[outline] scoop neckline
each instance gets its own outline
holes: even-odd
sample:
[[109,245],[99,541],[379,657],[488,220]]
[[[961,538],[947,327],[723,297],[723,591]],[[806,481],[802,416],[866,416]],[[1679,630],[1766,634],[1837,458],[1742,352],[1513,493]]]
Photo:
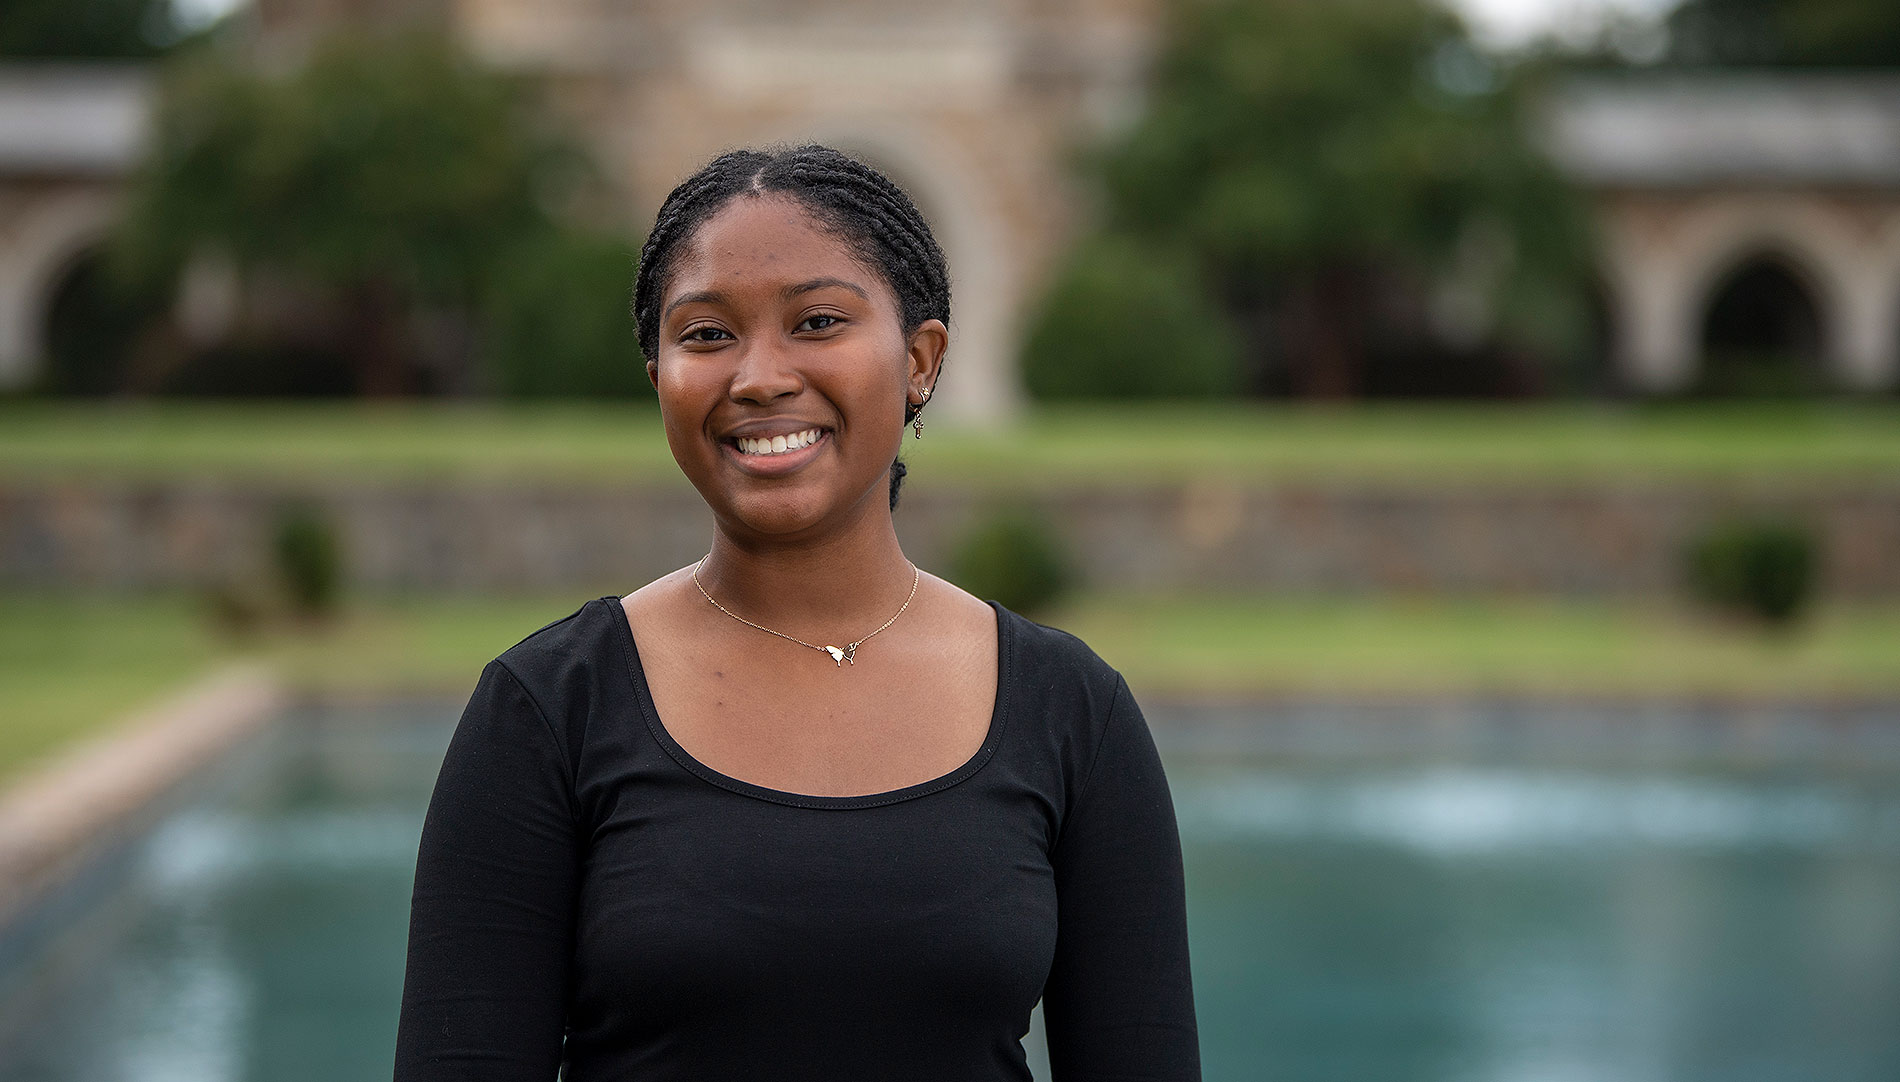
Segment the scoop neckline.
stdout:
[[775,803],[806,808],[847,809],[882,806],[917,798],[955,786],[981,769],[994,756],[1006,727],[1013,633],[1006,611],[998,602],[987,601],[997,620],[997,683],[988,730],[981,747],[964,762],[946,774],[900,788],[877,793],[850,795],[801,794],[772,788],[733,777],[702,763],[675,740],[660,720],[639,656],[639,649],[620,598],[610,595],[597,600],[609,606],[626,659],[628,674],[642,717],[651,735],[677,763],[705,781],[735,793]]

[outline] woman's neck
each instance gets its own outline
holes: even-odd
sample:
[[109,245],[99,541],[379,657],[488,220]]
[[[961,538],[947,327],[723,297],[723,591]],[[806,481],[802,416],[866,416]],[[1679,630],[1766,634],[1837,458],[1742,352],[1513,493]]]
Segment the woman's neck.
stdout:
[[774,627],[854,626],[870,618],[883,619],[909,596],[914,580],[913,566],[903,553],[889,514],[871,515],[851,529],[787,545],[736,538],[716,528],[711,550],[698,572],[700,583],[720,604],[755,621]]

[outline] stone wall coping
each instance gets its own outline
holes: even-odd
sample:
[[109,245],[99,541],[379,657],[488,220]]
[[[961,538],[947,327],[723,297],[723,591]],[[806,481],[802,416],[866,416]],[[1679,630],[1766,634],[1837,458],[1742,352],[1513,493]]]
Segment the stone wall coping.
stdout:
[[287,691],[275,670],[259,662],[240,662],[220,668],[164,700],[132,712],[102,732],[71,746],[0,791],[0,926],[81,867],[109,841],[134,828],[146,807],[289,705]]

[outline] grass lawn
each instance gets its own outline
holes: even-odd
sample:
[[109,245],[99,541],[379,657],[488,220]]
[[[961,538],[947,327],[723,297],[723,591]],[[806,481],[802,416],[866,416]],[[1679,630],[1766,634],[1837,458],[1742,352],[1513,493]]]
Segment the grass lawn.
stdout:
[[537,628],[579,605],[572,599],[511,600],[454,598],[390,599],[358,603],[332,627],[318,631],[268,630],[248,642],[235,641],[216,630],[197,597],[182,593],[106,595],[60,591],[0,595],[0,683],[7,706],[0,732],[0,785],[19,768],[161,696],[180,689],[225,660],[263,657],[273,662],[297,687],[341,694],[418,690],[467,693],[485,662]]
[[[1811,623],[1782,638],[1710,622],[1676,610],[1614,603],[1155,598],[1092,595],[1043,618],[1074,632],[1125,673],[1140,696],[1328,694],[1427,696],[1498,692],[1574,695],[1831,697],[1900,695],[1900,604],[1823,607]],[[577,596],[508,599],[422,596],[358,600],[335,626],[320,632],[269,631],[242,645],[214,633],[195,598],[178,594],[109,596],[46,592],[0,598],[0,687],[5,689],[7,720],[0,728],[0,783],[30,763],[233,657],[268,657],[299,687],[342,696],[412,690],[466,696],[485,661],[587,599]]]
[[96,596],[0,595],[0,716],[0,785],[21,766],[155,698],[181,689],[228,653],[182,601]]
[[1900,604],[1822,606],[1811,621],[1783,635],[1718,621],[1677,607],[1601,601],[1406,599],[1157,599],[1102,597],[1080,601],[1049,620],[1079,635],[1126,675],[1137,692],[1429,696],[1514,692],[1571,696],[1816,698],[1900,695]]
[[[931,424],[926,439],[904,443],[918,478],[990,486],[1076,481],[1180,480],[1214,475],[1245,478],[1441,480],[1708,479],[1900,479],[1900,400],[1862,403],[1585,403],[1450,405],[1359,403],[1332,407],[1294,404],[1087,406],[1038,409],[998,432]],[[651,400],[621,404],[265,403],[143,402],[88,404],[17,401],[0,404],[0,479],[50,476],[535,477],[681,484]]]

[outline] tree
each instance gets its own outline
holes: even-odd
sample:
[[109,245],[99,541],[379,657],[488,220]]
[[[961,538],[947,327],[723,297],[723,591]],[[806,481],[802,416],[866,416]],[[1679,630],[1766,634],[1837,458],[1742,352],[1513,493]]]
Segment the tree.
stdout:
[[163,276],[207,255],[323,295],[345,319],[335,332],[351,360],[360,392],[383,395],[426,389],[414,327],[418,310],[469,312],[486,302],[513,254],[556,231],[555,212],[586,169],[577,151],[550,136],[523,85],[477,66],[440,37],[413,31],[399,35],[339,36],[320,44],[304,64],[280,77],[205,50],[167,72],[149,159],[136,181],[119,240],[123,263],[145,278]]
[[1029,392],[1037,398],[1218,398],[1233,395],[1238,381],[1238,349],[1229,319],[1198,284],[1198,268],[1177,253],[1157,251],[1137,240],[1106,234],[1085,239],[1071,254],[1026,336],[1024,376]]
[[640,245],[624,238],[571,231],[553,233],[519,250],[491,292],[482,317],[483,357],[491,389],[510,397],[650,398],[652,394],[631,322],[631,291]]
[[0,6],[0,57],[36,59],[132,59],[154,57],[176,41],[181,32],[170,0],[8,0]]
[[1107,206],[1104,230],[1170,255],[1181,252],[1241,336],[1254,389],[1333,397],[1362,392],[1379,355],[1430,356],[1484,343],[1554,355],[1580,336],[1585,316],[1579,282],[1588,258],[1583,208],[1527,135],[1525,74],[1503,69],[1472,46],[1458,18],[1426,0],[1190,0],[1181,4],[1154,77],[1149,108],[1130,133],[1096,158]]
[[1788,66],[1793,67],[1900,67],[1900,6],[1889,0],[1687,0],[1668,15],[1668,61],[1680,65]]

